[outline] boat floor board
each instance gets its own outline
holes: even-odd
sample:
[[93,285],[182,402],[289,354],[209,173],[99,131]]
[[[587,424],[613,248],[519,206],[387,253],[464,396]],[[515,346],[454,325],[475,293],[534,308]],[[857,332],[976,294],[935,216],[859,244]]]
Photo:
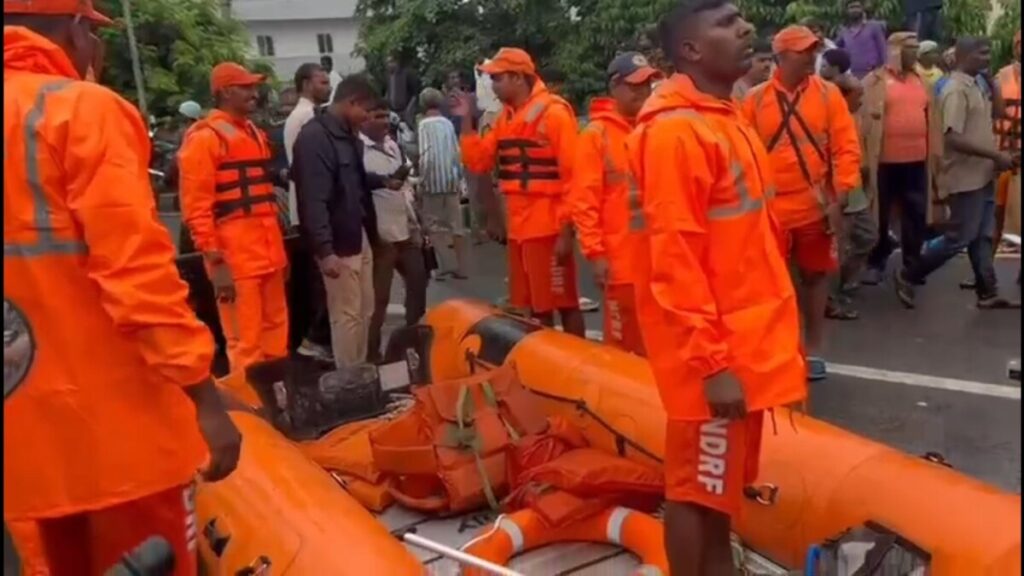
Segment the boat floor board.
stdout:
[[[546,547],[517,556],[510,564],[511,568],[527,576],[539,575],[550,576],[595,576],[627,574],[639,564],[638,558],[626,551],[616,546],[588,543],[567,543]],[[395,505],[377,516],[378,520],[397,535],[414,528],[418,535],[453,548],[459,548],[493,524],[497,516],[490,512],[475,512],[451,518],[432,518],[414,511]],[[424,563],[429,574],[437,576],[456,576],[460,573],[458,564],[433,552],[406,544],[407,549]]]

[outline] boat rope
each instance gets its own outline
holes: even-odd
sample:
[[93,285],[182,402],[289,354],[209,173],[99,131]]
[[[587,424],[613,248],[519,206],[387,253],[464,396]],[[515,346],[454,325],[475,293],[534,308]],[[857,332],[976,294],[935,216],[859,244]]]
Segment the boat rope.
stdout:
[[[584,399],[575,399],[553,394],[535,389],[523,383],[524,388],[543,398],[558,402],[574,405],[578,411],[589,417],[611,434],[616,440],[621,455],[623,455],[625,446],[629,446],[639,453],[653,460],[659,464],[664,464],[664,460],[638,442],[618,430],[590,408]],[[466,358],[472,373],[477,367],[485,369],[496,369],[494,366],[477,358],[475,354],[467,351]]]

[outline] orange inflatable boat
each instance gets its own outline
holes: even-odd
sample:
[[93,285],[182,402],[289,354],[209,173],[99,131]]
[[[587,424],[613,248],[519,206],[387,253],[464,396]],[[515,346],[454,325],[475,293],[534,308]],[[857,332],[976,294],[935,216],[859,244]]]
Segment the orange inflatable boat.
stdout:
[[[747,503],[736,531],[747,547],[792,570],[803,567],[811,546],[838,537],[851,528],[865,527],[893,541],[928,566],[931,575],[1021,574],[1021,499],[934,462],[898,452],[805,415],[778,410],[775,419],[766,419],[760,478]],[[449,301],[429,311],[425,322],[434,329],[428,361],[432,379],[441,380],[466,375],[469,361],[492,366],[514,361],[524,385],[543,398],[548,411],[570,417],[585,432],[592,445],[641,461],[659,463],[664,450],[664,413],[647,361],[610,347],[583,340],[504,315],[487,306],[468,301]]]
[[[240,468],[224,482],[201,487],[197,498],[202,559],[210,574],[441,574],[478,573],[439,550],[401,543],[400,535],[414,532],[423,539],[503,565],[512,554],[511,567],[522,574],[583,573],[605,574],[664,573],[659,523],[628,509],[612,508],[552,538],[531,530],[537,519],[526,511],[500,517],[486,511],[439,518],[394,505],[379,514],[370,513],[295,445],[254,414],[233,413],[245,439]],[[1021,574],[1021,497],[985,485],[938,463],[900,453],[807,416],[780,410],[766,424],[760,484],[752,487],[736,531],[745,548],[771,568],[757,574],[785,574],[803,568],[815,547],[857,536],[880,542],[928,571],[900,573],[945,576]],[[664,452],[664,412],[646,360],[618,350],[546,329],[474,302],[450,301],[431,310],[426,317],[428,339],[401,351],[414,381],[439,381],[465,377],[475,368],[513,363],[523,384],[535,393],[547,415],[564,417],[581,429],[592,448],[658,467]],[[565,544],[566,533],[574,539],[597,543]],[[553,540],[560,543],[531,552]]]

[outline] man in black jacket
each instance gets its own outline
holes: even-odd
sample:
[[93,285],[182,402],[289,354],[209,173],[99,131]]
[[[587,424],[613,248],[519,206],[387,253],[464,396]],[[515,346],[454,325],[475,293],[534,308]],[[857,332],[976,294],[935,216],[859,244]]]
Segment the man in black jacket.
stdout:
[[338,368],[366,362],[368,330],[374,304],[372,260],[372,243],[377,241],[376,218],[370,190],[386,187],[398,190],[402,182],[366,172],[363,165],[363,148],[358,129],[368,116],[367,109],[377,96],[367,80],[360,76],[349,76],[338,85],[328,110],[307,123],[300,132],[293,149],[292,176],[295,182],[302,231],[314,251],[324,279],[331,329],[333,354]]

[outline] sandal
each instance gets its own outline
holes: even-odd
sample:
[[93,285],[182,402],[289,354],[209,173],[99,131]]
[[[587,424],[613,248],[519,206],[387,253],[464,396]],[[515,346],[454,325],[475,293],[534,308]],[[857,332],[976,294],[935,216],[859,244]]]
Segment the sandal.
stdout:
[[817,381],[824,380],[827,376],[827,365],[824,359],[819,357],[807,357],[806,362],[807,360],[808,381]]

